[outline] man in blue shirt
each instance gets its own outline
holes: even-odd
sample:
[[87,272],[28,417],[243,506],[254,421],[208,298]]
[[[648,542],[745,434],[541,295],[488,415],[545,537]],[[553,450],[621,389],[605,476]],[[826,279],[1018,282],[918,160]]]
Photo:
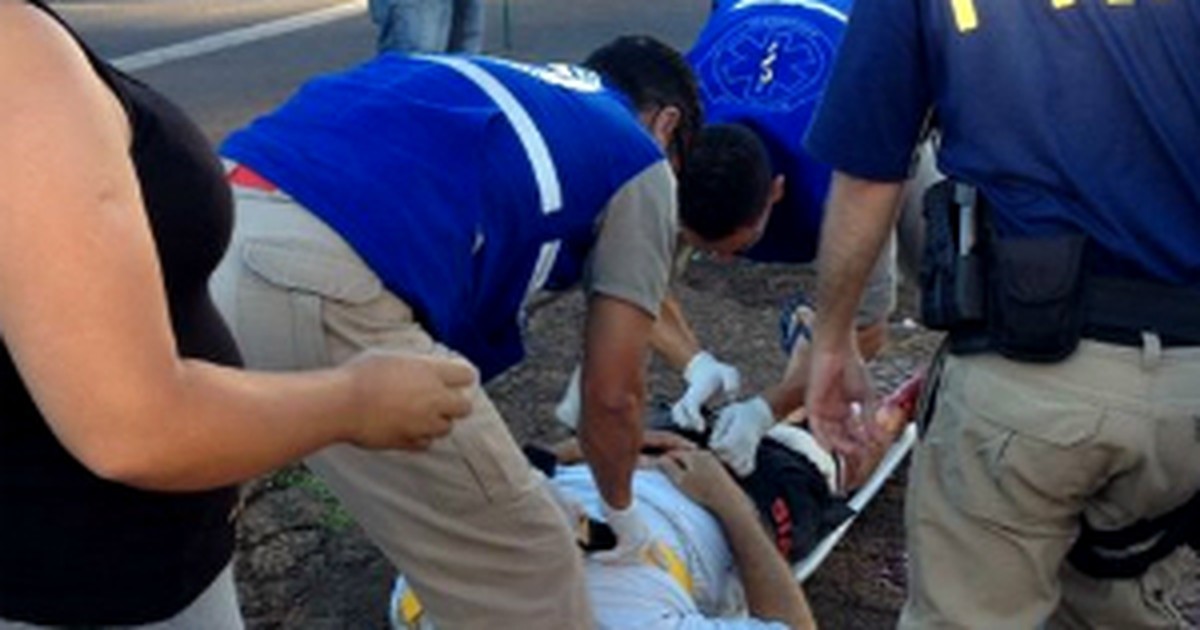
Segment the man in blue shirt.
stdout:
[[[387,347],[425,354],[466,356],[488,380],[521,360],[524,306],[539,289],[563,290],[581,281],[589,298],[584,343],[582,443],[619,545],[603,557],[608,562],[639,562],[650,540],[629,488],[639,446],[647,339],[666,288],[677,223],[672,163],[700,120],[693,76],[679,53],[648,37],[621,38],[590,56],[585,67],[539,66],[483,57],[383,55],[361,66],[312,80],[284,105],[231,136],[223,146],[238,203],[233,242],[212,287],[249,364],[272,370],[340,364],[360,348]],[[353,448],[327,449],[307,460],[392,561],[407,575],[439,627],[574,628],[590,625],[580,561],[569,531],[481,388],[475,387],[473,415],[421,452],[372,454]],[[740,248],[753,229],[729,224],[697,245],[719,252]]]
[[872,262],[886,239],[910,153],[931,110],[942,132],[938,166],[961,185],[954,193],[954,218],[986,215],[956,240],[958,254],[981,254],[989,280],[982,313],[959,310],[924,439],[916,453],[906,502],[910,592],[901,627],[1183,627],[1172,600],[1185,573],[1177,545],[1197,530],[1194,519],[1177,510],[1200,488],[1200,357],[1196,315],[1200,307],[1200,77],[1200,15],[1188,1],[857,0],[832,79],[805,146],[836,170],[824,235],[808,405],[814,426],[842,448],[850,448],[848,411],[871,396],[851,334],[855,303]]
[[[762,143],[771,177],[770,214],[757,242],[737,254],[751,261],[808,265],[815,260],[831,169],[808,154],[801,142],[832,69],[851,4],[850,0],[728,0],[718,3],[687,57],[697,75],[707,123],[744,125]],[[654,333],[655,346],[670,364],[682,372],[689,387],[672,411],[678,425],[698,430],[704,426],[701,405],[720,394],[733,401],[740,392],[740,372],[704,349],[688,324],[678,301],[670,295]],[[714,426],[713,449],[741,475],[751,472],[756,443],[770,426],[802,405],[804,394],[804,370],[789,369],[775,386],[723,408]],[[724,196],[740,196],[735,179],[723,176],[737,159],[757,158],[763,151],[740,153],[735,139],[703,131],[681,183],[682,202],[700,213],[724,214],[730,211]],[[856,313],[857,343],[868,359],[881,350],[886,340],[887,318],[894,305],[896,279],[895,256],[889,248],[874,266],[868,286]],[[917,215],[917,195],[937,175],[927,161],[914,177],[903,205],[907,215]],[[803,364],[806,345],[787,342],[792,364]],[[801,313],[789,311],[783,317],[795,320]],[[797,296],[798,308],[804,310],[803,296]]]

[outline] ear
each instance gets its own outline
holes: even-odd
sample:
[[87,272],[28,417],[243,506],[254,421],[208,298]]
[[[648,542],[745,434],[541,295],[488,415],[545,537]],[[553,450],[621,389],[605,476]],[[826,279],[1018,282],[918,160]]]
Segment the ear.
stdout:
[[682,117],[682,113],[678,107],[672,105],[668,105],[660,108],[652,117],[649,124],[651,134],[665,150],[668,147],[675,131],[680,123]]
[[768,200],[768,206],[773,206],[783,198],[785,191],[785,176],[781,174],[774,177],[771,184]]

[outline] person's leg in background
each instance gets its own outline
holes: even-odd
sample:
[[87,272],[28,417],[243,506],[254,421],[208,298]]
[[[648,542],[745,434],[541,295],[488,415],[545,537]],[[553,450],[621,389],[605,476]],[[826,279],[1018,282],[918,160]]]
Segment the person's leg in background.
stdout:
[[[584,588],[582,560],[563,516],[536,477],[482,388],[475,386],[473,415],[456,423],[451,433],[422,452],[397,451],[370,453],[345,444],[324,450],[306,460],[385,554],[409,578],[424,607],[441,628],[589,628],[592,622]],[[383,288],[379,280],[335,233],[285,196],[239,191],[234,241],[213,280],[213,295],[232,328],[249,366],[264,369],[312,368],[340,363],[369,347],[429,354],[450,354],[415,321],[410,307]]]
[[453,15],[451,21],[446,52],[478,54],[482,52],[484,43],[485,13],[483,0],[451,0],[453,7]]
[[378,30],[377,49],[380,53],[391,51],[403,53],[415,53],[420,52],[433,53],[446,52],[449,41],[454,0],[369,0],[370,15]]

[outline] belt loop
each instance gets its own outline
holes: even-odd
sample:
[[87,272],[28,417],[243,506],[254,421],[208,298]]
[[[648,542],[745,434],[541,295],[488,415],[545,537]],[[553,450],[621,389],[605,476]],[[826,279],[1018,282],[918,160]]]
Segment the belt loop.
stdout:
[[1147,330],[1141,331],[1142,343],[1142,367],[1144,371],[1153,371],[1161,364],[1162,354],[1162,340],[1156,332]]

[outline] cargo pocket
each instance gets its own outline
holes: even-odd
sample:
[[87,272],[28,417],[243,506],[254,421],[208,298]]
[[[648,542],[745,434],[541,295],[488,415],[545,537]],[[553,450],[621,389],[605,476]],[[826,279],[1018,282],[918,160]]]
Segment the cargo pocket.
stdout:
[[1101,407],[1091,405],[1058,388],[1036,383],[1034,378],[1016,379],[1005,371],[1018,368],[990,361],[960,366],[961,394],[948,403],[960,407],[953,412],[965,414],[954,437],[955,456],[942,459],[955,470],[942,472],[955,480],[950,492],[966,511],[993,522],[1032,531],[1047,527],[1046,533],[1060,534],[1073,525],[1087,498],[1097,490],[1107,463],[1105,451],[1095,442],[1106,413]]
[[245,242],[240,252],[243,263],[252,274],[269,288],[267,295],[244,295],[239,298],[239,331],[246,340],[238,339],[251,351],[247,359],[261,368],[288,369],[323,367],[332,363],[327,343],[324,316],[327,303],[363,304],[379,297],[383,291],[379,279],[360,263],[333,252],[324,251],[310,241],[279,239],[258,239]]
[[481,395],[474,400],[475,412],[471,418],[460,422],[449,436],[465,469],[464,487],[453,497],[441,497],[442,501],[449,500],[451,509],[470,510],[485,506],[503,507],[536,489],[535,478],[529,464],[491,403],[483,400]]

